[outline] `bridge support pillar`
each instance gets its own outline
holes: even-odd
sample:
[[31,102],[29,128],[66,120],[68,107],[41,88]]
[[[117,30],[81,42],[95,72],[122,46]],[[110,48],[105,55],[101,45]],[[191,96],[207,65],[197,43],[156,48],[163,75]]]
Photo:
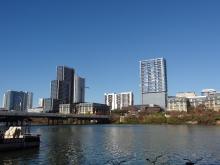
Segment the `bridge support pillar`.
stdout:
[[48,126],[49,124],[49,117],[48,119]]
[[52,125],[54,125],[54,119],[52,119]]

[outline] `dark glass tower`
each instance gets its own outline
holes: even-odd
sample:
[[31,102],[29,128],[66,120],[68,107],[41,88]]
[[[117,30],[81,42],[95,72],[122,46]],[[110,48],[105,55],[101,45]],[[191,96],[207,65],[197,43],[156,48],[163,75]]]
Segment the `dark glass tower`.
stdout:
[[85,92],[84,87],[85,89],[85,78],[79,76],[75,74],[75,70],[72,68],[65,66],[57,66],[56,71],[56,80],[52,80],[50,86],[50,98],[44,98],[43,103],[44,101],[44,110],[47,112],[59,112],[59,108],[60,104],[72,104],[80,102],[84,102],[84,98]]
[[51,81],[51,98],[55,99],[59,99],[63,103],[68,103],[70,104],[74,102],[74,69],[66,66],[58,66],[56,70],[56,80]]

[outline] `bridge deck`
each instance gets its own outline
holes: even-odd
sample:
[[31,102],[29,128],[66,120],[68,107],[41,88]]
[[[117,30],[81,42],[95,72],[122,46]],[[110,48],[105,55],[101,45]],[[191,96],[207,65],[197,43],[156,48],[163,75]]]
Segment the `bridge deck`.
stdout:
[[28,117],[45,118],[70,118],[87,119],[107,119],[110,117],[107,115],[91,115],[75,114],[67,114],[51,113],[38,113],[26,112],[10,111],[3,111],[1,112],[0,110],[0,117],[24,117],[24,118]]

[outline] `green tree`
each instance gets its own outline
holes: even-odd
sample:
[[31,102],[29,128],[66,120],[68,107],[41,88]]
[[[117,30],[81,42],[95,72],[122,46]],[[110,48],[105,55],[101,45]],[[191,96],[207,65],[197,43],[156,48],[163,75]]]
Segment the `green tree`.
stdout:
[[120,115],[116,114],[111,114],[110,113],[109,118],[110,123],[119,123],[120,121]]

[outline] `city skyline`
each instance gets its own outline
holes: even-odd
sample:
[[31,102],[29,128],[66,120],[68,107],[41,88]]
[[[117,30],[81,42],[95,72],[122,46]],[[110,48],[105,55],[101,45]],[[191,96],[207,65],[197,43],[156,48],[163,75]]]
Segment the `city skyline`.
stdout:
[[0,45],[0,52],[1,58],[0,63],[1,75],[0,94],[2,97],[5,92],[9,90],[22,91],[29,91],[33,92],[33,106],[38,106],[38,98],[46,98],[50,97],[50,81],[56,79],[54,75],[54,67],[62,65],[70,66],[76,69],[79,75],[83,75],[86,79],[86,85],[90,87],[86,92],[85,101],[92,102],[104,103],[103,96],[104,93],[119,93],[123,91],[132,91],[134,95],[134,104],[140,104],[139,69],[139,61],[160,57],[166,58],[167,64],[168,95],[173,96],[180,92],[194,91],[197,95],[201,95],[202,89],[215,89],[220,92],[219,83],[218,66],[220,47],[219,19],[220,15],[220,1],[215,0],[211,1],[198,0],[192,1],[134,1],[130,0],[114,1],[66,1],[65,3],[57,1],[52,2],[50,1],[0,1],[0,8],[1,20],[0,34],[1,38]]

